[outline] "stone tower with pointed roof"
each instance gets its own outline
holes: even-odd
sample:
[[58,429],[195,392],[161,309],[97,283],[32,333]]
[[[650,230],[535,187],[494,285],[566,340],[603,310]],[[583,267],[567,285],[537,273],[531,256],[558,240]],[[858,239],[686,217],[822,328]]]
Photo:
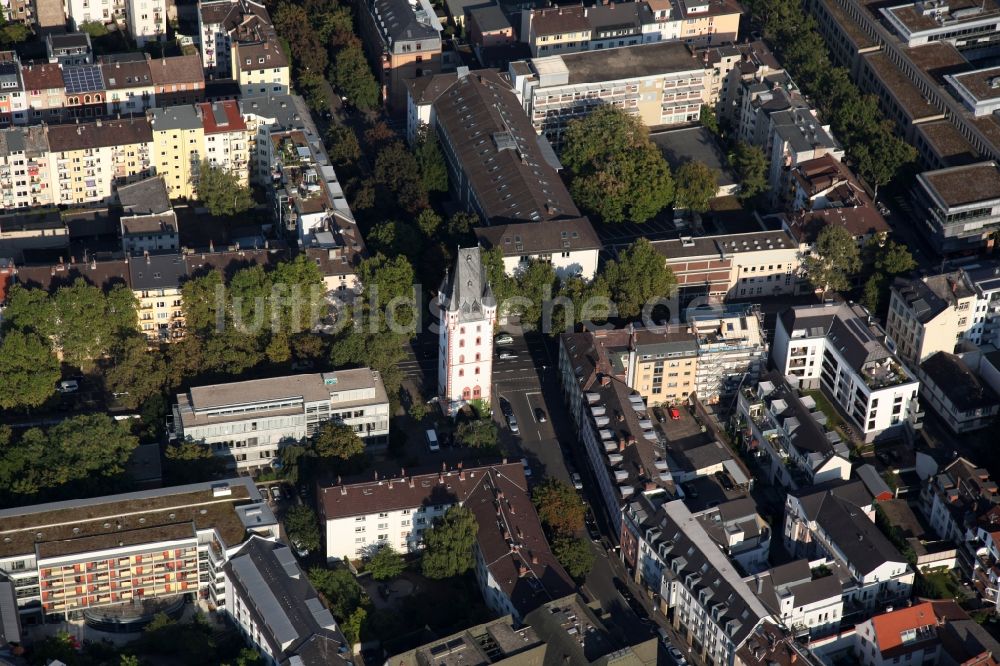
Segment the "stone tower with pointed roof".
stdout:
[[438,368],[438,391],[443,409],[451,416],[470,400],[481,399],[490,402],[493,353],[493,330],[497,313],[497,304],[490,286],[479,247],[458,248],[455,268],[446,275],[438,296],[438,303],[441,320]]

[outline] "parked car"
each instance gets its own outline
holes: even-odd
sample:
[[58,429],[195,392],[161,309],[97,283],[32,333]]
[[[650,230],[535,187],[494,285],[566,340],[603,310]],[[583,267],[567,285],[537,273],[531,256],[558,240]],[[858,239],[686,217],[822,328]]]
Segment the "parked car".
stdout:
[[429,450],[433,452],[436,452],[440,450],[440,446],[437,434],[435,429],[429,429],[425,431],[425,438],[427,442]]
[[75,392],[79,390],[79,384],[77,380],[68,380],[60,381],[56,389],[61,393],[67,394]]
[[495,344],[500,345],[508,345],[513,344],[514,340],[510,333],[502,332],[497,334],[494,340]]
[[269,487],[269,492],[272,500],[276,502],[282,499],[282,495],[280,489],[278,485],[273,485]]
[[509,417],[513,415],[512,407],[508,401],[502,397],[499,397],[499,403],[501,412],[505,417]]
[[659,406],[653,407],[652,411],[654,416],[658,422],[663,423],[665,420],[665,416],[663,410]]
[[532,472],[528,462],[527,458],[522,457],[521,461],[524,469],[524,473],[526,477],[530,477],[532,474]]
[[539,423],[543,423],[547,422],[547,418],[546,414],[543,409],[535,407],[534,414],[536,419]]
[[582,480],[580,474],[574,471],[571,475],[572,484],[576,490],[582,490],[583,488]]
[[512,413],[506,415],[508,426],[511,432],[515,434],[519,434],[519,428],[517,420],[514,414]]
[[671,645],[667,649],[668,654],[674,661],[677,666],[685,666],[687,662],[683,655],[677,647]]
[[670,416],[671,420],[680,420],[680,410],[676,407],[670,407]]
[[503,351],[498,354],[498,359],[503,360],[509,360],[517,358],[517,354],[510,352]]
[[723,471],[719,471],[715,473],[715,477],[723,488],[727,491],[731,491],[735,489],[735,484],[729,474]]
[[298,541],[292,541],[293,549],[298,556],[303,558],[308,556],[310,552],[307,548],[303,547]]

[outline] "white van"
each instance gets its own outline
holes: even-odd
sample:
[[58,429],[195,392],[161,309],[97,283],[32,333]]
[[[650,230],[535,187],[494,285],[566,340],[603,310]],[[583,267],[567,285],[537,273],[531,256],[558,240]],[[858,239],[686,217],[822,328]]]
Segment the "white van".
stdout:
[[433,429],[429,429],[425,431],[425,437],[430,451],[434,452],[439,451],[440,447],[436,431]]

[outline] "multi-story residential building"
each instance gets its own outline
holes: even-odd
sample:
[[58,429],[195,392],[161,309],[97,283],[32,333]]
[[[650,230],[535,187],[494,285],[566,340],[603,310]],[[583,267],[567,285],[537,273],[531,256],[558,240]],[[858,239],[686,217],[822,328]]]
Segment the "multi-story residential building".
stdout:
[[156,215],[171,212],[172,210],[166,184],[163,177],[156,176],[129,184],[119,186],[116,191],[118,200],[123,212],[123,217]]
[[942,254],[959,253],[982,247],[993,232],[1000,228],[1000,170],[994,160],[970,165],[951,167],[918,174],[914,190],[917,209],[923,213],[919,228]]
[[843,149],[830,132],[829,127],[821,125],[814,111],[807,108],[793,108],[788,110],[778,111],[770,115],[770,129],[765,149],[770,167],[768,179],[771,193],[775,196],[790,189],[790,168],[810,160],[829,155],[839,160],[843,158]]
[[31,25],[34,21],[33,1],[28,0],[4,0],[0,5],[0,12],[7,22],[16,22]]
[[529,61],[511,63],[510,77],[536,132],[544,134],[555,147],[560,147],[568,122],[587,115],[601,104],[611,104],[639,117],[646,126],[672,125],[698,120],[701,105],[715,103],[708,66],[701,60],[693,57],[691,48],[678,42],[662,42],[631,47],[536,58]]
[[513,27],[501,8],[497,5],[492,4],[482,7],[473,8],[468,11],[469,20],[468,25],[469,43],[482,49],[507,46],[516,41]]
[[[140,256],[146,253],[177,253],[180,249],[176,215],[172,210],[164,213],[142,215],[122,216],[120,220],[120,228],[123,251],[129,256]],[[155,329],[149,328],[150,333]]]
[[433,6],[426,0],[366,0],[359,9],[361,32],[367,52],[377,76],[385,103],[392,113],[402,116],[407,108],[407,88],[404,82],[409,79],[432,76],[441,71],[442,27]]
[[249,131],[241,113],[238,102],[231,100],[203,103],[197,105],[203,123],[204,141],[204,159],[214,166],[236,175],[242,184],[246,185],[249,177],[250,137]]
[[318,374],[306,374],[196,387],[177,395],[173,413],[171,438],[199,442],[211,447],[214,454],[225,459],[229,467],[244,471],[269,467],[277,460],[282,444],[312,436],[323,423],[333,420],[351,427],[372,448],[386,445],[389,428],[389,411],[387,394],[379,372],[367,368],[357,368]]
[[472,400],[491,402],[493,351],[493,334],[498,305],[494,297],[479,246],[468,248],[458,248],[454,269],[446,275],[438,295],[437,304],[441,321],[438,356],[438,395],[443,409],[450,415]]
[[348,666],[352,663],[346,659],[351,650],[330,611],[323,605],[316,591],[289,548],[282,544],[252,535],[249,540],[230,557],[224,568],[226,612],[247,642],[261,655],[267,665],[292,664],[299,666]]
[[599,254],[603,246],[587,217],[561,220],[556,224],[536,224],[532,222],[497,224],[475,228],[475,232],[480,245],[486,249],[498,248],[502,254],[505,273],[512,276],[532,261],[539,261],[551,264],[559,278],[581,277],[586,280],[592,280],[597,273]]
[[45,36],[46,51],[49,62],[53,64],[68,65],[93,64],[94,60],[91,39],[89,33],[83,32],[74,32],[65,34],[52,33]]
[[828,570],[814,573],[808,560],[800,559],[770,569],[746,580],[762,602],[783,625],[794,634],[799,636],[806,635],[811,639],[826,636],[839,630],[843,613],[843,588],[837,576]]
[[205,78],[200,58],[196,53],[191,55],[173,56],[154,59],[147,55],[156,103],[160,107],[185,104],[193,104],[204,100]]
[[997,484],[991,479],[987,470],[976,466],[963,457],[958,457],[939,472],[926,480],[920,494],[920,507],[932,530],[941,539],[963,546],[959,551],[959,563],[963,568],[967,567],[974,553],[966,550],[967,544],[975,542],[977,527],[983,517],[988,517],[1000,503]]
[[15,51],[0,51],[0,126],[7,125],[14,123],[21,124],[25,122],[27,107],[27,97],[22,78],[20,61]]
[[657,610],[665,615],[690,652],[706,663],[733,666],[736,652],[761,623],[774,615],[760,601],[701,523],[680,500],[652,503],[643,496],[625,506],[621,557],[638,583],[651,593],[660,595],[656,600]]
[[883,342],[885,334],[859,305],[845,303],[832,303],[813,306],[796,306],[779,315],[772,352],[774,364],[793,386],[808,389],[820,388],[858,428],[860,436],[866,441],[899,436],[906,431],[921,428],[922,413],[917,396],[920,383]]
[[52,186],[58,193],[57,204],[70,205],[113,201],[114,186],[143,179],[151,175],[150,151],[154,144],[151,122],[144,117],[134,117],[126,120],[97,121],[72,125],[51,125],[47,130],[51,161],[54,157],[57,179]]
[[125,0],[126,25],[129,33],[139,47],[143,47],[146,43],[163,41],[166,36],[167,7],[165,0]]
[[724,554],[744,572],[750,574],[761,572],[767,568],[771,543],[771,528],[759,513],[753,500],[748,497],[723,502],[692,514]]
[[[492,239],[491,244],[503,242],[505,256],[537,255],[586,276],[594,259],[590,222],[582,217],[558,173],[559,165],[547,141],[537,135],[507,79],[494,69],[473,72],[461,67],[456,73],[425,77],[409,82],[408,138],[414,142],[422,125],[428,125],[438,136],[449,172],[450,187],[461,204],[488,225],[513,225],[512,232]],[[517,236],[530,239],[531,252],[518,252],[507,247],[517,248]],[[544,224],[548,227],[543,233],[522,223]]]
[[402,552],[413,552],[423,548],[425,532],[454,505],[463,505],[473,512],[479,525],[475,550],[477,578],[487,605],[499,615],[511,615],[521,621],[525,615],[545,602],[573,593],[573,584],[550,550],[531,502],[522,464],[504,462],[503,464],[454,470],[322,487],[318,497],[319,512],[325,535],[327,561],[368,557],[385,545]]
[[949,663],[964,664],[989,663],[1000,650],[1000,645],[986,629],[970,618],[967,612],[953,600],[925,601],[897,610],[890,609],[858,624],[854,633],[853,653],[859,656],[859,663],[865,666],[885,666],[902,663],[923,663],[928,664]]
[[995,391],[985,382],[959,356],[941,351],[927,358],[916,368],[921,381],[920,396],[922,403],[929,406],[952,432],[959,434],[993,426],[1000,411],[1000,399]]
[[816,403],[812,396],[802,395],[784,382],[779,374],[772,373],[756,385],[747,386],[739,395],[738,410],[744,445],[750,454],[757,458],[761,467],[767,470],[767,478],[770,483],[787,488],[806,487],[832,481],[845,481],[850,477],[851,469],[848,446],[836,433],[826,427],[827,417],[816,408]]
[[938,352],[952,353],[961,338],[974,324],[977,313],[977,295],[963,270],[915,278],[897,277],[892,283],[889,309],[886,321],[886,331],[901,357],[912,363],[918,364]]
[[142,114],[154,106],[154,87],[150,73],[150,62],[144,57],[128,58],[130,59],[116,57],[112,60],[102,60],[100,64],[106,88],[107,115],[127,114]]
[[178,597],[199,592],[221,609],[227,609],[224,587],[224,564],[250,533],[277,540],[279,525],[250,477],[243,477],[101,497],[34,505],[0,511],[5,536],[0,545],[0,569],[13,583],[22,621],[40,624],[45,616],[64,617],[80,612],[96,611],[142,599]]
[[23,65],[21,72],[24,88],[27,94],[27,108],[25,121],[33,124],[43,121],[57,121],[61,116],[62,110],[65,105],[65,90],[60,66],[56,64],[43,64]]
[[776,231],[764,231],[718,236],[682,237],[676,240],[654,241],[653,245],[663,257],[677,279],[680,298],[686,302],[698,297],[719,301],[731,298],[746,298],[806,293],[810,290],[800,277],[802,250],[798,243],[786,230]]
[[[637,328],[630,330],[630,339],[626,350],[619,351],[609,346],[609,355],[614,363],[623,363],[627,369],[627,384],[639,393],[647,404],[680,404],[696,391],[699,366],[698,340],[694,332],[686,324],[647,329]],[[592,334],[596,337],[615,334],[611,331],[598,329]]]
[[[628,386],[626,367],[612,362],[604,339],[589,333],[563,334],[560,339],[559,370],[563,395],[575,430],[597,483],[597,491],[615,534],[620,534],[622,526],[621,507],[630,501],[633,495],[659,487],[665,488],[673,481],[664,445],[660,443],[642,396]],[[627,330],[622,332],[626,334],[622,342],[628,344]]]
[[762,318],[757,306],[732,306],[723,312],[688,312],[688,325],[696,337],[698,358],[695,390],[702,403],[717,404],[721,398],[731,395],[743,384],[753,385],[766,365],[768,350],[766,337],[763,333]]
[[873,499],[861,481],[830,484],[788,492],[785,505],[784,536],[786,551],[796,558],[803,558],[813,561],[825,556],[847,571],[843,584],[844,614],[867,612],[909,599],[915,575],[905,559],[874,524]]
[[989,510],[980,515],[974,526],[968,531],[975,536],[965,544],[965,548],[972,551],[972,569],[971,579],[973,587],[978,593],[981,599],[988,608],[995,609],[1000,608],[1000,507],[991,506]]
[[[527,42],[533,57],[545,56],[560,53],[570,53],[587,50],[593,29],[588,19],[589,7],[547,7],[521,13],[522,19],[521,33],[523,41]],[[642,37],[632,36],[630,40],[635,44],[640,43]],[[653,15],[648,9],[650,23]]]
[[55,159],[50,150],[46,130],[42,125],[28,128],[12,128],[0,131],[0,199],[5,209],[11,209],[46,206],[57,203],[53,196],[58,196],[58,190],[53,187],[55,180]]
[[184,258],[178,254],[150,254],[146,251],[143,256],[132,257],[129,261],[130,285],[138,303],[138,318],[140,328],[150,343],[171,342],[184,336],[184,313],[182,307],[181,285],[188,275]]
[[202,160],[206,158],[205,143],[205,123],[198,107],[194,105],[179,105],[153,109],[148,113],[150,127],[152,131],[152,161],[155,174],[164,178],[171,199],[196,199],[198,178]]
[[63,120],[99,117],[104,116],[106,105],[106,87],[100,65],[94,64],[82,64],[78,65],[60,65],[65,93],[65,106],[61,116]]
[[268,17],[259,15],[255,13],[247,17],[232,30],[230,35],[231,49],[230,53],[231,61],[230,70],[239,86],[242,96],[286,94],[290,91],[290,67],[288,58]]
[[266,9],[263,5],[251,0],[205,0],[198,3],[199,34],[198,38],[203,66],[207,72],[221,78],[233,76],[231,53],[233,35],[239,26],[257,19],[270,26],[271,21]]

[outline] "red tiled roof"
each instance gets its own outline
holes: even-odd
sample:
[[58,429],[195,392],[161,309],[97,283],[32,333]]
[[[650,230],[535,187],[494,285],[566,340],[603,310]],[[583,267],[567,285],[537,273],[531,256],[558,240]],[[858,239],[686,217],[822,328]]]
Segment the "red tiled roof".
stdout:
[[[237,102],[231,100],[211,103],[202,103],[197,105],[201,112],[205,134],[239,131],[246,131],[246,125]],[[224,123],[217,122],[215,111],[219,109],[224,112],[226,119]]]
[[64,89],[64,84],[61,68],[58,64],[37,64],[22,66],[22,76],[26,90]]
[[[883,655],[904,645],[903,632],[920,629],[926,627],[935,628],[941,621],[967,619],[968,615],[954,601],[923,602],[913,606],[881,614],[871,619],[878,647]],[[936,639],[936,633],[927,637]]]
[[148,57],[150,74],[155,85],[188,84],[200,84],[204,87],[204,74],[200,56],[196,54],[153,59]]

